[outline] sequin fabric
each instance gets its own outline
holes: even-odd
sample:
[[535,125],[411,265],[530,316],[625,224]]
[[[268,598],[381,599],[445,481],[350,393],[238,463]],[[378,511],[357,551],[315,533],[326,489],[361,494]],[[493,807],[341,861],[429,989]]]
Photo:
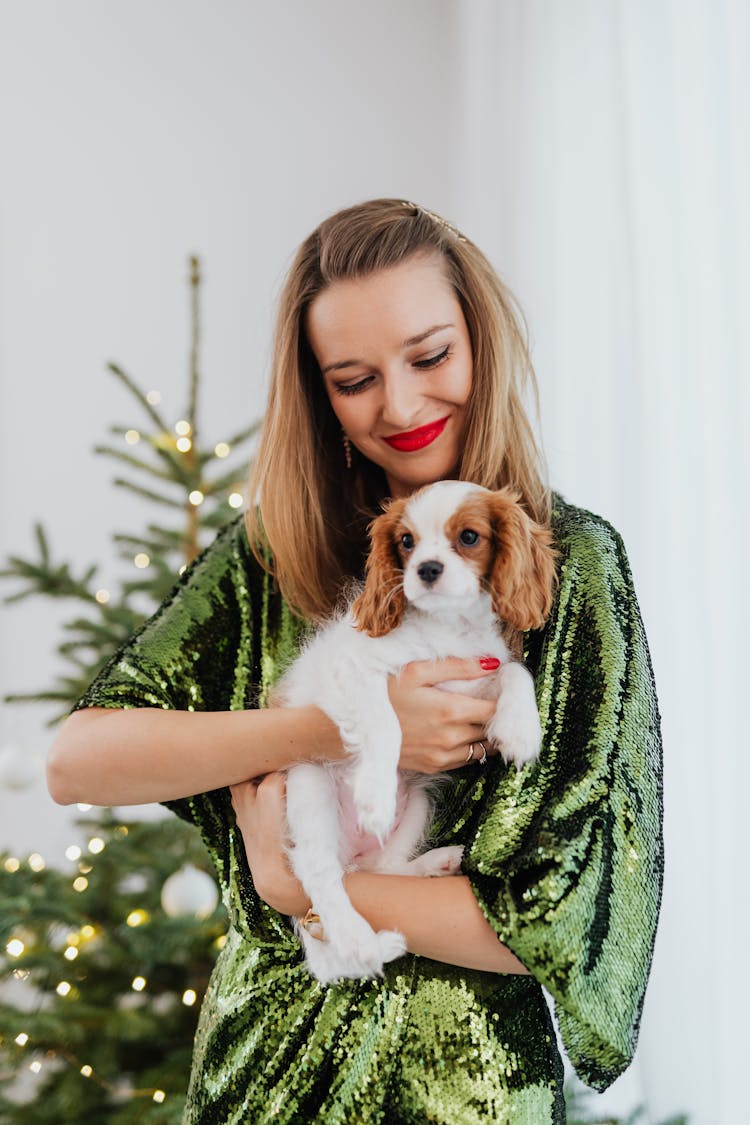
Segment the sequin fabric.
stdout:
[[[278,1122],[284,1125],[421,1125],[425,1123],[535,1125],[565,1122],[561,1061],[542,987],[552,996],[563,1043],[580,1078],[595,1089],[604,1089],[626,1068],[634,1053],[660,903],[663,871],[661,745],[651,662],[622,539],[608,523],[554,495],[553,528],[561,556],[559,592],[546,629],[524,636],[524,657],[534,674],[545,742],[538,762],[518,773],[494,756],[483,770],[473,763],[455,771],[440,800],[432,831],[433,845],[465,844],[464,870],[488,922],[533,975],[479,973],[409,954],[386,966],[384,978],[322,986],[309,976],[288,921],[257,898],[227,788],[163,803],[199,829],[210,851],[231,923],[201,1008],[184,1122],[205,1125]],[[297,650],[303,629],[251,555],[241,517],[223,529],[156,613],[108,664],[76,706],[153,707],[215,711],[263,706],[273,683]]]

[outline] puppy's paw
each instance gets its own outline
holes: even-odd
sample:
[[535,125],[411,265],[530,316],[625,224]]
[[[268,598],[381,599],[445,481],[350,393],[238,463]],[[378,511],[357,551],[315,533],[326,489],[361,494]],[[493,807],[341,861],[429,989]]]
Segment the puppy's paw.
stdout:
[[358,770],[353,787],[353,796],[360,831],[375,835],[381,844],[385,841],[394,824],[397,806],[397,777],[385,777],[375,771]]
[[458,845],[438,848],[433,849],[414,859],[409,866],[411,874],[431,877],[453,875],[460,872],[463,855],[463,846]]
[[511,697],[501,697],[494,715],[487,728],[487,737],[498,746],[501,755],[508,764],[513,763],[519,770],[525,765],[538,757],[541,746],[542,734],[538,713],[535,706],[529,706],[525,700],[519,700]]

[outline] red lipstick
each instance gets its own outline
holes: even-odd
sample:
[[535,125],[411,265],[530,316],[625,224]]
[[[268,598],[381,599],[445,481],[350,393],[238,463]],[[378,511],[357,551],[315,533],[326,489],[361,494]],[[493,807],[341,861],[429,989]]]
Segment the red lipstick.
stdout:
[[410,431],[404,432],[390,436],[384,436],[383,440],[393,448],[399,451],[408,452],[419,450],[431,444],[443,431],[447,423],[449,415],[437,421]]

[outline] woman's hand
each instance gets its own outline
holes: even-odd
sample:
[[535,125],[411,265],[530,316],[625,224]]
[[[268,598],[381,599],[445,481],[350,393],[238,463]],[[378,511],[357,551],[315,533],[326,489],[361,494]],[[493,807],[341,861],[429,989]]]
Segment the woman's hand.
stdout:
[[470,746],[482,741],[489,755],[498,751],[485,737],[483,733],[496,708],[496,701],[478,699],[455,692],[441,690],[436,684],[447,681],[479,678],[496,672],[498,665],[483,667],[479,659],[450,658],[438,661],[414,661],[406,665],[399,674],[389,677],[389,696],[402,728],[403,736],[399,768],[430,774],[457,768],[467,763]]
[[259,779],[254,779],[230,786],[233,807],[244,844],[249,867],[258,896],[274,909],[285,915],[303,916],[311,905],[309,898],[290,868],[286,856],[286,772],[272,772]]

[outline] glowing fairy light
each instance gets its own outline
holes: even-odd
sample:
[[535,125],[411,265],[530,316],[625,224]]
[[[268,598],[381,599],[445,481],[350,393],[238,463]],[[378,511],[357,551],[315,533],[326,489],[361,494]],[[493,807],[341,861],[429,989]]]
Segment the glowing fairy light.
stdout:
[[61,981],[56,987],[56,991],[60,996],[64,997],[68,995],[71,991],[72,987],[70,983],[66,981]]
[[104,840],[98,837],[92,837],[88,843],[88,849],[93,854],[98,854],[102,852],[106,846]]
[[89,884],[87,879],[83,876],[79,876],[74,880],[73,884],[73,889],[77,892],[81,893],[87,889]]
[[93,1074],[93,1070],[90,1065],[86,1064],[80,1068],[80,1072],[84,1077],[89,1078]]
[[27,1033],[21,1032],[15,1037],[15,1041],[17,1045],[24,1047],[28,1041],[29,1037]]
[[32,853],[28,859],[28,866],[35,872],[39,872],[45,869],[46,865],[45,861],[39,853]]
[[125,432],[125,440],[127,444],[134,445],[140,441],[141,437],[140,433],[136,429],[131,429]]
[[161,394],[156,390],[152,390],[147,393],[146,398],[147,402],[151,405],[158,405],[161,401]]
[[80,858],[82,854],[81,848],[76,845],[72,845],[66,849],[65,855],[69,860],[74,862]]
[[13,856],[10,856],[5,860],[4,867],[8,873],[14,873],[18,871],[21,865],[19,859]]
[[174,428],[176,433],[181,437],[185,437],[191,434],[192,428],[189,422],[185,420],[181,420],[176,423]]
[[139,908],[130,912],[126,919],[127,926],[134,927],[148,922],[150,917],[147,911]]
[[97,591],[95,595],[96,602],[102,605],[106,605],[110,599],[110,592],[106,589],[102,588]]
[[223,459],[228,457],[231,451],[231,447],[225,442],[219,442],[214,449],[215,457]]
[[134,565],[139,569],[146,569],[150,564],[150,558],[147,553],[140,552],[134,558]]
[[79,802],[77,805],[78,810],[81,812],[87,812],[91,810],[92,806],[91,804]]
[[25,950],[25,945],[20,939],[16,938],[9,941],[6,946],[6,951],[9,956],[16,958],[21,956]]
[[140,992],[144,990],[147,982],[145,977],[138,976],[133,979],[131,986],[132,989],[137,992]]
[[42,1064],[40,1060],[35,1060],[30,1063],[29,1068],[32,1072],[37,1074],[42,1070]]
[[152,1097],[154,1102],[160,1103],[164,1102],[166,1098],[166,1094],[163,1090],[157,1089],[154,1093]]
[[78,957],[79,953],[78,949],[74,946],[71,945],[66,948],[63,955],[69,961],[73,961]]
[[205,498],[203,492],[199,490],[193,490],[189,495],[188,499],[191,504],[196,507],[202,504]]
[[187,989],[182,996],[182,1003],[186,1006],[193,1006],[197,999],[197,995],[195,991],[191,989]]
[[84,940],[91,940],[95,936],[96,932],[95,927],[89,924],[86,924],[81,928],[80,933],[80,937]]
[[228,502],[229,506],[236,509],[241,507],[243,503],[243,498],[241,494],[237,492],[232,492],[228,498]]
[[191,440],[187,437],[179,437],[176,443],[176,448],[182,453],[186,453],[192,448],[192,444]]

